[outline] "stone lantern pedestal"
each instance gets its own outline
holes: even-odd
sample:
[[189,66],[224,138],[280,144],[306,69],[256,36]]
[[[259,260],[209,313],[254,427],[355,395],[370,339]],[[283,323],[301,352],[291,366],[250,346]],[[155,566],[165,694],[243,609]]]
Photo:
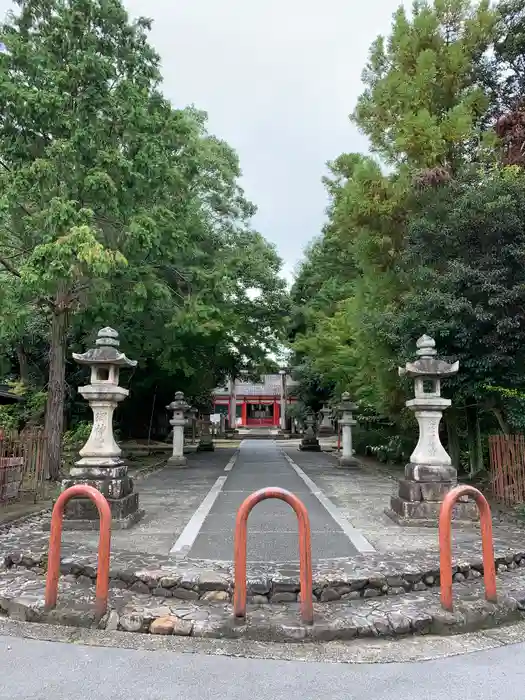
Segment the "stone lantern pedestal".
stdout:
[[312,411],[309,411],[305,419],[306,429],[298,449],[301,451],[313,451],[317,452],[321,451],[321,448],[315,432],[315,417]]
[[352,428],[358,423],[353,417],[353,413],[357,408],[356,404],[352,403],[349,395],[346,391],[342,396],[342,401],[339,407],[341,415],[339,423],[342,427],[341,436],[342,453],[338,463],[340,468],[350,468],[359,466],[358,460],[354,457],[352,443]]
[[187,461],[184,455],[184,428],[186,424],[186,418],[185,414],[189,407],[182,392],[176,392],[174,400],[166,407],[168,411],[173,411],[173,416],[169,423],[173,428],[173,450],[172,455],[167,462],[167,466],[178,467],[186,467]]
[[[400,375],[415,378],[415,398],[406,402],[407,407],[414,412],[419,425],[419,440],[405,468],[405,478],[399,481],[397,495],[391,498],[391,507],[387,512],[398,524],[419,526],[424,525],[436,526],[443,498],[457,483],[457,473],[448,454],[441,443],[439,433],[439,426],[443,411],[451,405],[451,401],[442,397],[440,391],[440,383],[442,379],[453,376],[458,372],[459,363],[450,364],[436,358],[435,341],[425,334],[417,342],[417,360],[399,369]],[[454,520],[471,521],[479,518],[476,505],[470,502],[459,502],[454,511]]]
[[[79,453],[80,458],[71,469],[69,477],[62,481],[62,490],[77,484],[87,484],[99,490],[107,498],[112,514],[112,528],[129,528],[144,515],[144,511],[139,509],[139,495],[134,490],[132,479],[128,475],[128,468],[121,458],[121,450],[114,439],[112,418],[117,405],[128,396],[129,391],[119,385],[119,369],[137,365],[118,350],[119,342],[116,330],[107,327],[99,331],[95,347],[82,354],[73,354],[75,362],[91,367],[91,384],[79,388],[79,392],[88,402],[93,412],[93,423],[91,433],[86,443]],[[99,529],[98,511],[89,499],[72,499],[66,507],[64,525],[65,529]]]

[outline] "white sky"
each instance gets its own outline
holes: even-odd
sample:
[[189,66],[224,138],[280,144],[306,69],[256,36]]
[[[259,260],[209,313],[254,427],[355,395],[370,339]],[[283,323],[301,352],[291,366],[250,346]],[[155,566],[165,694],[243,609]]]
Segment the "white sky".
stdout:
[[[304,246],[319,233],[323,222],[326,197],[321,181],[326,162],[346,151],[366,151],[366,141],[349,122],[348,117],[361,90],[360,75],[365,63],[369,46],[377,34],[388,32],[392,14],[401,0],[189,0],[124,0],[131,14],[151,17],[154,21],[151,39],[162,58],[166,94],[177,107],[192,103],[209,113],[209,130],[228,141],[239,153],[246,193],[259,209],[254,224],[266,238],[276,243],[288,277],[301,255]],[[0,15],[12,6],[10,0],[0,0]]]

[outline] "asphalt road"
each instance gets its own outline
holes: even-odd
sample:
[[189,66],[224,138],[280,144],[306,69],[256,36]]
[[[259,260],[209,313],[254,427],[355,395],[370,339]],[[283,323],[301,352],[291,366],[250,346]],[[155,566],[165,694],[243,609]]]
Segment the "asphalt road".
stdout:
[[[281,451],[273,441],[247,439],[242,442],[237,460],[213,506],[206,518],[189,554],[189,558],[228,560],[232,559],[234,526],[237,511],[243,500],[254,491],[268,486],[283,488],[297,495],[308,509],[312,534],[312,559],[345,557],[355,555],[357,550],[332,517],[286,460]],[[298,561],[298,541],[296,517],[291,507],[279,500],[271,499],[258,504],[250,515],[248,529],[248,560],[255,562],[283,562]]]
[[177,699],[192,700],[247,700],[275,700],[295,698],[314,700],[325,697],[335,700],[445,700],[453,698],[464,700],[492,700],[504,696],[506,700],[523,700],[525,678],[525,643],[438,660],[398,664],[330,664],[247,659],[158,651],[154,652],[47,642],[0,636],[0,700],[70,700],[74,698],[95,698],[99,700],[128,700],[132,698],[163,700]]

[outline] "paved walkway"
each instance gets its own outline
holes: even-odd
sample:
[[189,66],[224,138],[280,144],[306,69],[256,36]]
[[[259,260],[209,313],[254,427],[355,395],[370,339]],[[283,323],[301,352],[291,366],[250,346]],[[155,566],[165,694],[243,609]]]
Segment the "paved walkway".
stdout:
[[[142,552],[152,555],[168,555],[171,547],[186,525],[228,462],[237,451],[232,448],[218,448],[213,452],[198,453],[188,455],[188,466],[184,469],[166,467],[146,477],[134,485],[140,496],[140,507],[145,510],[145,517],[129,530],[113,530],[112,535],[112,552],[119,550]],[[87,544],[95,551],[98,545],[98,532],[70,531],[66,530],[63,534],[63,542]]]
[[[192,525],[196,537],[187,556],[192,559],[229,560],[233,559],[233,534],[236,514],[241,503],[254,491],[268,486],[286,489],[297,495],[308,509],[311,524],[313,559],[350,557],[358,553],[361,542],[358,535],[340,515],[335,506],[319,493],[316,486],[292,460],[286,457],[283,451],[274,441],[244,440],[241,444],[236,462],[223,483],[217,485],[215,497],[207,514],[201,512]],[[276,498],[257,504],[250,516],[248,530],[248,559],[252,562],[289,562],[298,561],[298,532],[296,516],[290,506]]]

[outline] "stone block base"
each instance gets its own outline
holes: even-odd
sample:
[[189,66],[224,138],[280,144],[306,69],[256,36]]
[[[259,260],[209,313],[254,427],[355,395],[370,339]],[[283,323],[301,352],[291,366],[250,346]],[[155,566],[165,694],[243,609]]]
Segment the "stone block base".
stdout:
[[361,466],[359,462],[356,458],[352,457],[339,457],[337,466],[343,469],[347,469],[358,468]]
[[[385,511],[397,524],[420,526],[430,526],[437,527],[438,520],[441,506],[441,501],[411,501],[403,499],[401,496],[392,496],[389,509]],[[456,521],[473,523],[479,519],[478,509],[475,503],[471,502],[458,502],[454,508],[452,519]]]
[[208,440],[210,441],[200,441],[197,447],[197,452],[199,452],[214,451],[215,447],[214,446],[213,440]]
[[[90,499],[74,498],[66,505],[63,523],[63,528],[67,530],[99,530],[99,518],[98,511],[95,505]],[[139,508],[139,493],[132,493],[121,499],[107,499],[110,507],[112,518],[112,529],[127,529],[140,520],[144,515],[144,510]],[[49,530],[49,523],[44,523],[44,530]]]
[[[88,474],[67,478],[62,480],[62,490],[80,484],[88,485],[98,490],[109,500],[121,501],[133,494],[133,482],[132,478],[126,475],[122,477],[101,476],[100,478],[95,478]],[[71,507],[68,504],[66,511]]]
[[420,501],[441,502],[447,493],[456,485],[456,481],[424,482],[419,482],[407,480],[400,480],[398,483],[398,496],[405,501],[419,502]]
[[299,445],[299,451],[309,451],[320,452],[321,448],[319,443],[317,439],[303,439]]
[[187,461],[185,457],[177,457],[171,456],[167,461],[167,466],[171,467],[175,467],[182,468],[187,466]]
[[423,482],[455,482],[457,475],[456,469],[449,465],[431,465],[408,463],[405,467],[405,478],[410,481]]
[[[63,527],[63,531],[99,531],[99,523],[98,518],[95,520],[68,519],[64,518]],[[125,518],[118,520],[112,519],[111,527],[112,531],[121,530],[127,530],[131,528],[141,520],[145,514],[145,509],[139,509]],[[47,532],[50,530],[50,520],[42,524],[43,530]]]

